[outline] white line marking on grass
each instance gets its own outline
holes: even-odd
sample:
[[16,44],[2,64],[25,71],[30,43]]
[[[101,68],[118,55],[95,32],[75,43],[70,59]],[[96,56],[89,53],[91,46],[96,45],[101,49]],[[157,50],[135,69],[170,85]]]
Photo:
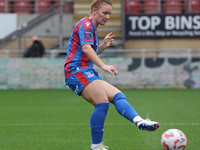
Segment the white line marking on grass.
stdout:
[[162,123],[159,125],[179,125],[183,126],[186,125],[184,126],[191,125],[198,125],[196,126],[200,125],[200,123]]
[[[45,124],[39,123],[31,124],[33,123],[29,124],[24,124],[26,123],[18,124],[1,124],[0,122],[0,126],[87,126],[91,125],[88,123],[49,123]],[[161,127],[162,125],[169,126],[175,125],[182,126],[199,126],[200,124],[200,123],[160,123]],[[109,126],[110,125],[114,126],[113,125],[121,126],[133,125],[135,125],[131,123],[127,124],[129,123],[106,123],[104,124]]]

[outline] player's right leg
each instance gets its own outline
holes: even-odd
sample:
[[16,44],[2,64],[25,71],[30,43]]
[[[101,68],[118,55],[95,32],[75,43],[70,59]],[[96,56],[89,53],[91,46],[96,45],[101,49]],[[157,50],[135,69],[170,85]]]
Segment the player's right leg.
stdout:
[[82,97],[95,106],[90,119],[90,123],[92,139],[92,144],[90,149],[93,150],[107,150],[108,147],[104,146],[102,143],[103,136],[104,130],[104,124],[107,113],[109,107],[109,103],[108,98],[101,84],[101,80],[95,80],[90,83],[83,89],[81,93]]
[[77,94],[80,95],[89,102],[93,105],[95,106],[90,119],[90,125],[91,129],[92,141],[91,149],[93,149],[97,147],[106,147],[102,145],[102,141],[104,130],[104,123],[107,113],[109,107],[109,103],[108,98],[105,92],[103,87],[102,87],[100,82],[104,79],[99,78],[97,72],[89,68],[88,68],[81,70],[68,78],[66,80],[67,85]]

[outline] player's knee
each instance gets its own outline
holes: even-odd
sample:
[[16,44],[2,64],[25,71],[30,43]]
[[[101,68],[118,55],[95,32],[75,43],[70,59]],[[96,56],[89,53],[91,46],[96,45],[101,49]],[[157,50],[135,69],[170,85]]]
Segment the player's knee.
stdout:
[[119,92],[121,93],[117,93],[114,97],[112,101],[113,105],[114,104],[118,101],[120,100],[124,100],[127,101],[126,97],[123,93]]
[[108,97],[106,95],[102,94],[102,95],[98,97],[96,97],[92,98],[94,99],[96,105],[99,104],[103,103],[107,102],[105,103],[109,102]]
[[94,106],[96,107],[103,107],[107,109],[109,108],[109,101],[107,100],[108,101],[104,101],[99,103]]

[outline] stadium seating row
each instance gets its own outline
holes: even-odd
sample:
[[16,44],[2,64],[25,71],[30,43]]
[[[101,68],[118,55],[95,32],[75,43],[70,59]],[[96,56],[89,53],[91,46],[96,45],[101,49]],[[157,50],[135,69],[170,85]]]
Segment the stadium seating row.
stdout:
[[[190,0],[186,0],[182,2],[181,0],[164,0],[162,4],[160,4],[158,0],[142,0],[144,1],[138,0],[125,0],[125,13],[138,14],[144,13],[145,14],[151,14],[162,13],[162,9],[165,14],[180,14],[184,12],[187,13],[200,13],[200,0],[191,0],[191,6],[190,8],[189,1]],[[50,8],[51,8],[52,4],[58,4],[60,0],[55,0],[54,3],[50,0],[40,0],[37,2],[33,2],[25,0],[19,0],[14,2],[8,1],[8,3],[5,3],[5,1],[0,1],[0,13],[10,12],[19,13],[33,13],[31,12],[41,13]],[[73,11],[72,7],[73,7],[71,3],[68,3],[66,8],[65,6],[63,10],[64,13],[71,12]]]
[[138,14],[139,14],[143,12],[145,14],[152,14],[161,13],[162,11],[162,9],[165,14],[180,14],[184,12],[187,13],[200,13],[200,0],[191,0],[191,9],[188,0],[183,1],[183,2],[180,0],[166,0],[162,1],[164,3],[158,3],[161,1],[156,0],[142,0],[144,1],[136,0],[126,0],[125,3],[125,13]]
[[[45,0],[43,1],[33,2],[25,0],[17,0],[19,1],[12,2],[8,1],[8,3],[7,3],[3,1],[0,2],[0,13],[10,12],[19,13],[23,13],[28,14],[34,12],[38,13],[42,13],[46,10],[52,7],[52,5],[56,5],[56,4],[60,3],[59,0],[55,0],[53,3],[50,1]],[[68,3],[67,6],[64,7],[63,11],[64,13],[71,12],[72,10],[72,4],[70,3]]]

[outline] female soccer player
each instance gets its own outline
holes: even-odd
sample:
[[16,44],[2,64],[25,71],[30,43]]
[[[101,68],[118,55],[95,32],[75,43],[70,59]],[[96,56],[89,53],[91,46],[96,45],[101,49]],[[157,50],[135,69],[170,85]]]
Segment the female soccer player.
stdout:
[[104,64],[98,56],[102,52],[113,43],[113,38],[116,36],[110,33],[104,38],[103,43],[99,45],[97,33],[97,29],[98,25],[105,25],[109,19],[111,14],[112,8],[112,4],[110,0],[93,0],[91,7],[91,13],[89,17],[82,18],[76,25],[72,33],[68,43],[66,60],[64,69],[65,73],[65,81],[68,86],[77,94],[95,106],[92,114],[90,119],[90,123],[92,139],[92,144],[90,148],[92,150],[106,150],[109,148],[103,145],[102,141],[104,130],[104,123],[110,103],[113,103],[117,111],[124,117],[136,124],[139,129],[144,130],[154,131],[160,126],[158,122],[142,119],[128,102],[124,94],[118,89],[110,84],[99,77],[97,72],[93,68],[93,63],[102,69],[102,70],[110,73],[110,75],[117,75],[118,73],[114,66]]

